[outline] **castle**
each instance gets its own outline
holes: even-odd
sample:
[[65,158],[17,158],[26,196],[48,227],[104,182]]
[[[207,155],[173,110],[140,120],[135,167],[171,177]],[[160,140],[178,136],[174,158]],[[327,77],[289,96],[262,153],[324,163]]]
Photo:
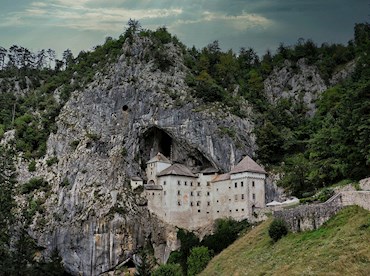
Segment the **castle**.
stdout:
[[[253,219],[255,209],[265,207],[265,185],[266,171],[248,156],[243,159],[228,173],[222,174],[218,174],[216,169],[210,168],[194,174],[189,168],[181,164],[174,164],[162,154],[158,153],[155,157],[148,161],[146,170],[147,182],[144,186],[149,210],[163,220],[175,226],[190,230],[194,230],[212,223],[215,219],[230,217],[239,221],[245,219]],[[136,186],[141,184],[134,179],[130,182]]]

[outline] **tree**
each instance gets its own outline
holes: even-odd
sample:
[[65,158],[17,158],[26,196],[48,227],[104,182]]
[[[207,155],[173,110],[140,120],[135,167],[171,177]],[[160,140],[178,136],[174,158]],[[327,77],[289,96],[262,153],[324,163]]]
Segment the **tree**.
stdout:
[[5,63],[5,59],[8,51],[4,47],[0,47],[0,70],[4,68],[6,64]]
[[140,276],[149,276],[151,275],[151,271],[153,267],[153,265],[148,255],[148,254],[147,250],[143,249],[140,253],[140,261],[137,267],[137,269],[135,275]]
[[187,260],[188,270],[188,271],[187,275],[191,276],[196,275],[199,273],[206,267],[208,263],[211,259],[211,255],[207,247],[203,246],[199,247],[195,247],[191,249],[190,254]]
[[141,25],[138,20],[132,19],[130,18],[127,24],[128,26],[128,30],[129,30],[133,33],[138,33],[141,29]]
[[49,69],[51,69],[51,63],[55,60],[56,56],[56,54],[55,50],[51,49],[48,49],[47,52],[49,62],[48,66],[49,64]]
[[72,51],[70,49],[66,49],[63,53],[62,57],[63,57],[62,59],[65,65],[65,69],[68,69],[73,63],[74,65],[74,59]]
[[287,235],[288,231],[288,229],[286,224],[284,220],[280,219],[274,219],[270,225],[268,232],[271,239],[275,242],[282,238],[283,236]]
[[178,264],[162,264],[156,269],[155,269],[151,275],[154,276],[182,276],[183,274],[181,268],[182,267]]

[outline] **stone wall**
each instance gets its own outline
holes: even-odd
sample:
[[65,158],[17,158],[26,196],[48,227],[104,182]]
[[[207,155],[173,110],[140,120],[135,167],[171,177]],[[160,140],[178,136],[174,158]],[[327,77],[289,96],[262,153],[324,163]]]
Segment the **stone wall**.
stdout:
[[278,211],[273,212],[275,218],[283,219],[288,225],[289,229],[293,232],[297,232],[309,230],[313,230],[318,228],[322,225],[340,210],[342,206],[336,202],[331,203],[316,204],[306,205],[302,205],[295,208]]
[[352,205],[356,205],[360,206],[365,209],[370,210],[370,191],[346,191],[348,192],[343,192],[341,193],[341,197],[342,205],[345,206]]

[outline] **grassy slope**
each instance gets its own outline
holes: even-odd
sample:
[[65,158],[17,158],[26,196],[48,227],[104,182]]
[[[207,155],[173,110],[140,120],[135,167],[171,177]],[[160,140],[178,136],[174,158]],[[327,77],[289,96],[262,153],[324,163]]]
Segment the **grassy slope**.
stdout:
[[318,230],[301,233],[291,233],[274,244],[270,240],[268,233],[268,227],[271,220],[266,221],[239,239],[213,259],[201,275],[370,275],[370,212],[354,205],[343,210]]

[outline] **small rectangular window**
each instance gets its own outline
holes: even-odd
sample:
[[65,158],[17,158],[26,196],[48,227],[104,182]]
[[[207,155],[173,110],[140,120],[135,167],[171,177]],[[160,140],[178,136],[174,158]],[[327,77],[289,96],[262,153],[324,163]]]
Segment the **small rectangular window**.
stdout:
[[193,192],[192,190],[190,195],[193,196]]
[[217,213],[219,213],[219,210],[217,210]]
[[252,181],[252,187],[255,187],[255,183],[256,182]]
[[244,194],[241,194],[241,198],[243,201],[244,197]]
[[208,180],[207,185],[208,186],[210,186],[210,182]]
[[164,180],[163,185],[166,185],[166,181],[165,182]]
[[200,201],[197,201],[197,206],[200,206]]
[[242,180],[241,185],[242,188],[244,185]]
[[193,206],[193,202],[190,202],[190,206]]
[[193,182],[191,180],[190,185],[191,186],[193,186]]
[[243,211],[244,211],[244,209],[240,209]]
[[238,199],[238,195],[235,195],[234,197],[236,202]]
[[187,181],[184,181],[184,185],[187,186]]
[[210,196],[210,192],[207,192],[207,196]]
[[236,212],[238,212],[238,209],[236,209]]
[[237,187],[237,182],[234,183],[235,187],[236,189]]
[[200,196],[201,194],[201,192],[199,191],[197,191],[197,196]]
[[180,185],[180,181],[176,182],[179,184],[177,185]]
[[207,205],[208,206],[210,206],[210,202],[208,200]]
[[181,191],[179,189],[177,194],[180,195],[181,195]]
[[254,201],[255,199],[255,194],[253,192],[252,197]]
[[181,201],[178,201],[178,206],[181,206]]
[[200,186],[200,182],[198,182],[197,185]]
[[199,213],[202,211],[198,210],[198,214]]

